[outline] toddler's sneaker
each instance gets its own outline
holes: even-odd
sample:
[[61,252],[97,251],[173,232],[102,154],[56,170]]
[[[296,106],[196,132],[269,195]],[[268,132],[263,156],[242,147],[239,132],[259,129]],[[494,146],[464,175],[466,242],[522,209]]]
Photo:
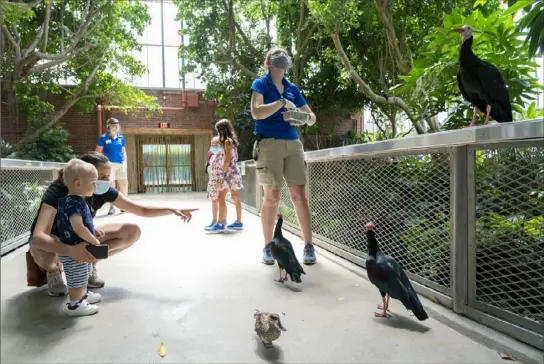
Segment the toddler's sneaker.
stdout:
[[221,224],[217,223],[212,226],[208,227],[205,228],[206,231],[212,233],[223,233],[226,229],[224,224]]
[[235,221],[235,222],[227,226],[228,229],[237,230],[243,230],[243,224],[244,223]]
[[69,303],[67,305],[67,315],[75,317],[80,316],[86,316],[95,314],[99,311],[99,307],[97,305],[91,304],[86,300],[84,298],[83,300],[77,303],[73,306]]

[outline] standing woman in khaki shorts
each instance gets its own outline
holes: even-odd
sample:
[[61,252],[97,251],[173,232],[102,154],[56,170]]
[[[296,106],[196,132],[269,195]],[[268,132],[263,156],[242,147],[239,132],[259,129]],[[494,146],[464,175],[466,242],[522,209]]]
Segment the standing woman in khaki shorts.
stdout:
[[[126,149],[126,143],[124,138],[120,131],[120,121],[114,118],[109,118],[107,124],[108,132],[100,136],[97,144],[96,151],[105,155],[111,163],[111,175],[110,179],[112,187],[115,187],[115,182],[117,181],[119,191],[125,196],[128,196],[127,156]],[[109,215],[115,214],[115,209],[113,205],[110,205]]]
[[275,263],[270,250],[270,243],[273,238],[273,233],[276,214],[280,199],[283,180],[286,180],[291,200],[294,206],[305,243],[303,259],[304,264],[312,264],[316,262],[315,250],[312,242],[311,219],[305,188],[308,178],[307,166],[304,157],[304,151],[296,127],[285,121],[282,114],[290,109],[297,109],[310,113],[312,124],[316,118],[297,86],[286,79],[285,74],[291,65],[291,60],[286,51],[278,47],[274,47],[267,54],[265,61],[265,68],[267,74],[255,80],[252,85],[251,112],[255,122],[255,134],[257,139],[254,151],[259,182],[265,193],[261,219],[265,245],[263,252],[263,263],[270,265]]

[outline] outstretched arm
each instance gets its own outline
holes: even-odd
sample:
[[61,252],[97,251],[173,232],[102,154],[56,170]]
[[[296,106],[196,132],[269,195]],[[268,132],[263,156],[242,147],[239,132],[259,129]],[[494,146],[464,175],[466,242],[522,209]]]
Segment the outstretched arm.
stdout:
[[177,209],[162,207],[144,206],[132,201],[122,194],[119,194],[117,198],[111,203],[116,207],[139,216],[148,218],[164,216],[173,214],[181,217],[185,221],[189,222],[193,215],[190,213],[199,209]]

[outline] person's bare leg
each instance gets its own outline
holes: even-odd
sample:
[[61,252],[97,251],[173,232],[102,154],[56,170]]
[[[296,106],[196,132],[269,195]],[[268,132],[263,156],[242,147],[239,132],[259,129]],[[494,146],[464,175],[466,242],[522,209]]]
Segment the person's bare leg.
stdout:
[[303,263],[309,265],[316,263],[315,249],[313,245],[312,238],[311,213],[310,215],[309,205],[304,185],[293,185],[288,188],[291,200],[293,204],[301,230],[305,244],[303,258]]
[[265,245],[271,242],[273,238],[273,233],[275,226],[275,220],[278,207],[281,195],[281,190],[274,190],[266,188],[264,190],[265,192],[264,199],[261,211],[261,221],[263,233],[264,241]]
[[218,218],[218,222],[219,224],[223,224],[226,218],[227,214],[226,196],[229,191],[228,189],[224,189],[220,191],[219,190],[218,203],[218,212],[219,210]]
[[311,216],[308,202],[305,191],[305,186],[291,186],[288,188],[291,200],[293,204],[302,234],[303,238],[306,243],[312,243],[312,237]]
[[109,246],[109,256],[114,255],[128,248],[138,241],[141,235],[141,230],[138,225],[129,223],[109,224],[98,226],[105,234],[98,239],[101,243]]
[[212,200],[212,208],[213,222],[217,222],[218,221],[219,207],[219,200]]
[[231,191],[231,195],[234,202],[235,207],[236,211],[236,222],[241,223],[242,221],[242,208],[239,193],[239,191]]
[[120,179],[122,180],[118,180],[117,182],[119,186],[119,190],[124,196],[128,196],[128,180],[126,179]]

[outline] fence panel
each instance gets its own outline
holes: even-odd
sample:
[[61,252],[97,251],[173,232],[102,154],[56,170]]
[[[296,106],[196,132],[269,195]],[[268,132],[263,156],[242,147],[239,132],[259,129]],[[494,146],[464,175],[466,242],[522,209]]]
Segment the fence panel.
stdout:
[[475,286],[470,304],[479,309],[499,316],[531,329],[544,332],[544,146],[533,143],[523,148],[515,145],[475,149],[475,210],[476,224],[474,228],[475,240]]
[[0,238],[2,255],[26,243],[31,225],[39,208],[42,196],[47,187],[56,177],[63,164],[57,163],[3,159],[1,160],[0,187],[1,196],[0,201]]

